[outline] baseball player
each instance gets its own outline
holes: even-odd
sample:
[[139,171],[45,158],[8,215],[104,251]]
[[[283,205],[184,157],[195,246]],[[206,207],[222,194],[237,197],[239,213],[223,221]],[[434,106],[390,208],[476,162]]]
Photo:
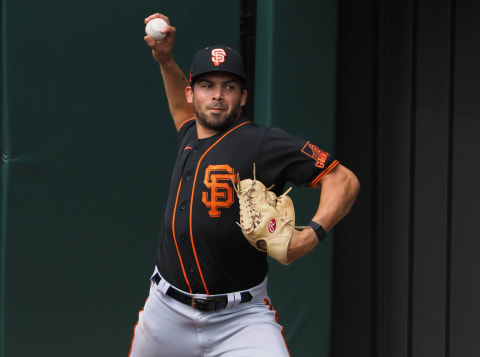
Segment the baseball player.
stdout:
[[[274,185],[272,192],[281,197],[286,182],[318,189],[321,193],[318,210],[314,213],[310,227],[303,230],[294,230],[284,246],[284,257],[277,260],[287,264],[309,253],[335,224],[349,212],[359,189],[358,181],[353,173],[328,154],[309,141],[296,139],[278,128],[265,128],[257,126],[242,114],[242,107],[246,104],[245,76],[242,59],[238,52],[226,46],[210,46],[197,51],[193,57],[189,80],[176,64],[172,56],[175,28],[169,25],[162,30],[168,34],[165,39],[156,41],[146,35],[145,40],[161,70],[170,109],[177,132],[179,147],[175,166],[173,170],[163,224],[158,241],[155,270],[152,276],[149,296],[135,326],[130,355],[136,357],[165,356],[169,357],[222,356],[226,357],[243,356],[276,357],[289,355],[276,314],[267,295],[267,259],[265,240],[254,247],[249,243],[236,223],[239,219],[239,205],[234,192],[240,178],[253,178],[252,168],[255,163],[255,180],[261,181],[267,187]],[[154,18],[163,18],[169,24],[168,18],[161,14],[154,14],[145,19],[146,23]],[[272,220],[267,228],[274,231],[276,221]]]

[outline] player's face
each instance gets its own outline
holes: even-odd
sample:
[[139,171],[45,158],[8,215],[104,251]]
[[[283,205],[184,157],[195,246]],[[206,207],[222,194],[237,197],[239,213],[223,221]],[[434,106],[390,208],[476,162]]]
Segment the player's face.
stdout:
[[241,88],[241,84],[238,78],[234,75],[221,72],[214,72],[202,76],[197,79],[194,84],[194,88],[187,87],[186,91],[187,97],[187,101],[192,104],[198,120],[201,125],[209,129],[217,131],[225,128],[240,117],[242,108],[246,103],[247,92]]

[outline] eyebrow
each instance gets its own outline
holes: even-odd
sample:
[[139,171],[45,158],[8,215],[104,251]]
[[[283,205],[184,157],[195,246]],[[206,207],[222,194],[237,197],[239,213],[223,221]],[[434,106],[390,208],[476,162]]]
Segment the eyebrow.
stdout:
[[[232,78],[221,82],[221,84],[225,84],[232,83],[240,84],[240,81]],[[202,82],[215,83],[215,81],[208,79],[204,78],[206,79],[201,79],[197,82]]]

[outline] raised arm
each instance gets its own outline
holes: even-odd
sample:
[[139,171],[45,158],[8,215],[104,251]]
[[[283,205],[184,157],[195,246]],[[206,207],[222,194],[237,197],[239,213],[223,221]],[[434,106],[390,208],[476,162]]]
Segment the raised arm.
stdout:
[[162,18],[169,24],[161,31],[168,34],[163,40],[155,40],[148,36],[143,38],[152,51],[153,58],[159,63],[171,115],[174,121],[175,126],[178,130],[187,119],[194,117],[194,113],[192,105],[187,102],[185,94],[185,89],[189,84],[185,75],[176,63],[172,55],[172,51],[175,37],[176,29],[170,25],[168,17],[159,13],[148,16],[145,20],[145,24],[155,18]]
[[[339,164],[335,169],[324,177],[314,188],[321,189],[320,201],[317,211],[312,220],[322,226],[327,233],[330,230],[344,217],[348,214],[352,206],[355,201],[360,188],[360,184],[355,174],[347,168]],[[302,257],[312,251],[318,243],[318,239],[316,234],[313,229],[309,228],[300,231],[294,230],[293,235],[288,248],[288,260],[291,262]]]

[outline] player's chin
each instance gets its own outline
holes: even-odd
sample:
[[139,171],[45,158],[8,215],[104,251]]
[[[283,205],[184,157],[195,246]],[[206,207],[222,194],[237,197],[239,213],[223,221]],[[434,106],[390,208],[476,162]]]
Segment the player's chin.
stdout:
[[210,111],[204,111],[201,116],[197,114],[197,118],[199,118],[203,126],[213,130],[222,130],[230,126],[235,120],[238,115],[235,113],[233,114],[229,111],[220,111],[213,113]]
[[229,112],[225,110],[211,110],[208,112],[208,116],[211,122],[217,122],[221,123],[227,121],[229,116]]
[[212,129],[215,130],[222,130],[228,127],[230,123],[228,123],[224,120],[222,121],[216,121],[214,122],[210,121],[208,126]]
[[209,113],[208,118],[209,125],[219,128],[219,129],[224,127],[224,126],[229,124],[229,120],[230,116],[226,112],[223,112],[219,113]]

